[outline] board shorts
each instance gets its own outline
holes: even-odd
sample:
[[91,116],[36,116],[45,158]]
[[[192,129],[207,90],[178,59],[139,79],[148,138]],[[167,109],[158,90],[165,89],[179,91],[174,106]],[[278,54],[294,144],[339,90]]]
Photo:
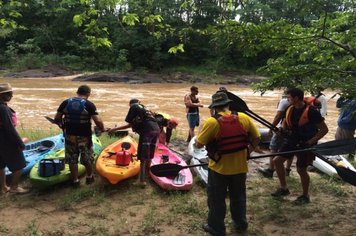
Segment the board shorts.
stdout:
[[151,132],[140,135],[139,140],[138,147],[137,156],[140,161],[150,160],[153,159],[156,147],[156,144],[159,137],[159,131],[151,131]]
[[338,127],[335,134],[335,138],[336,140],[347,139],[351,139],[353,138],[355,134],[355,130],[350,130]]
[[194,129],[194,128],[199,126],[199,113],[187,113],[186,118],[187,116],[188,124],[190,129]]
[[71,164],[78,164],[79,160],[79,156],[80,158],[80,163],[84,165],[91,164],[94,162],[93,146],[92,139],[91,137],[87,137],[70,135],[66,135],[65,138],[65,159],[66,163]]
[[[280,155],[283,157],[287,159],[292,159],[295,155],[297,158],[296,166],[299,168],[305,168],[312,164],[315,159],[315,154],[312,152],[302,152],[300,153],[295,153]],[[287,143],[284,143],[280,149],[279,152],[283,152],[292,150],[297,148],[294,146],[292,146]]]
[[13,150],[1,150],[0,155],[0,169],[5,169],[5,167],[9,167],[7,168],[12,172],[14,172],[23,169],[26,165],[26,163],[24,155],[22,151],[15,147]]
[[285,142],[285,138],[281,135],[279,134],[273,133],[272,137],[270,141],[269,148],[272,152],[276,152],[282,147]]

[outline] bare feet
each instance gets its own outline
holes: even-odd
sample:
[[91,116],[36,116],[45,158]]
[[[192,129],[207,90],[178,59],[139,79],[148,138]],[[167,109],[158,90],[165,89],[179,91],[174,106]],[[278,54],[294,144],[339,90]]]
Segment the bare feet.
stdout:
[[1,193],[6,193],[10,191],[10,187],[6,186],[5,185],[2,189]]
[[9,192],[11,193],[20,194],[24,194],[29,192],[29,190],[18,186],[19,187],[14,188],[10,188]]

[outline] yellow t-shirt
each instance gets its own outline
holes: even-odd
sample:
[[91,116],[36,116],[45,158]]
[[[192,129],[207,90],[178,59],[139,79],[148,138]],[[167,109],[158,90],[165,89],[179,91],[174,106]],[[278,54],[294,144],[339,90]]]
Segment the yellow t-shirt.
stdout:
[[[247,156],[248,158],[248,149],[243,149],[245,150],[238,151],[234,153],[224,154],[218,163],[210,159],[209,160],[208,167],[218,173],[225,175],[232,175],[242,173],[247,173],[248,171]],[[196,140],[201,144],[205,145],[216,137],[220,129],[218,121],[213,117],[209,117],[204,124],[202,129],[198,135]],[[243,113],[238,112],[238,117],[241,124],[246,130],[248,134],[250,140],[261,137],[258,130],[250,117]],[[226,112],[220,112],[219,115],[226,115],[232,112],[228,111]]]

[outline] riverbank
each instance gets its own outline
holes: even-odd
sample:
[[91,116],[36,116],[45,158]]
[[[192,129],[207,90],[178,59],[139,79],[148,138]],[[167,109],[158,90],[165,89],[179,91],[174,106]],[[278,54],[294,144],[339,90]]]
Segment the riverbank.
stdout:
[[94,82],[116,82],[134,84],[159,83],[194,83],[217,84],[249,85],[252,83],[257,83],[267,78],[252,74],[242,74],[239,72],[226,71],[215,74],[184,72],[175,71],[156,73],[144,71],[130,72],[119,72],[115,73],[111,72],[76,72],[62,66],[50,65],[40,69],[32,69],[24,71],[14,72],[6,72],[4,69],[1,74],[5,78],[48,78],[65,77],[73,81]]

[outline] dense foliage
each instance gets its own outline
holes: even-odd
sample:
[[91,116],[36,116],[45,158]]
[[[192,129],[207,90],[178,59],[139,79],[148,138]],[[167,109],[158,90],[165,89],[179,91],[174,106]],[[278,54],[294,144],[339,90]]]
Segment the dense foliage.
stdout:
[[158,70],[169,67],[190,66],[204,66],[212,69],[213,73],[228,70],[252,70],[270,77],[254,87],[258,90],[263,91],[297,85],[311,92],[319,87],[339,90],[347,96],[356,97],[356,92],[354,88],[356,71],[356,23],[355,2],[351,0],[174,0],[62,0],[55,1],[45,0],[30,0],[24,1],[6,0],[0,2],[0,63],[7,67],[11,66],[15,69],[34,68],[50,63],[61,64],[77,69],[122,71],[135,69]]

